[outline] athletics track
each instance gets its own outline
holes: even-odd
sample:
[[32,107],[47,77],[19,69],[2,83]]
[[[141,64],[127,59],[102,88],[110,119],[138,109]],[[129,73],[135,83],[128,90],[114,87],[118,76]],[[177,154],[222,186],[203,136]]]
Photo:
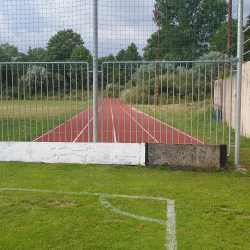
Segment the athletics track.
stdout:
[[[102,106],[102,99],[98,101],[98,142],[123,143],[140,143],[145,142],[178,143],[197,144],[197,139],[193,137],[191,143],[191,136],[145,114],[132,108],[128,105],[125,105],[122,101],[117,98],[104,98]],[[93,107],[90,108],[81,113],[64,123],[58,126],[34,140],[38,142],[93,142]],[[199,144],[204,143],[199,140]]]

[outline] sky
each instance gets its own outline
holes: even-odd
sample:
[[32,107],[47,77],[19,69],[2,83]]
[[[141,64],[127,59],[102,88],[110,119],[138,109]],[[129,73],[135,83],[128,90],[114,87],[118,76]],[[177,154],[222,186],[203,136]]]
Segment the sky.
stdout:
[[[7,43],[18,47],[19,52],[26,53],[30,47],[32,48],[43,47],[45,48],[50,38],[60,30],[67,29],[72,29],[77,33],[81,35],[86,47],[93,53],[93,0],[9,0],[0,2],[0,44]],[[153,21],[154,0],[98,0],[98,20],[99,29],[98,33],[99,41],[99,57],[111,54],[115,55],[122,49],[126,49],[133,41],[137,46],[141,55],[148,39],[157,30],[157,26]],[[244,24],[246,17],[250,12],[250,0],[244,0]],[[237,6],[238,0],[233,0],[233,16],[237,17]]]

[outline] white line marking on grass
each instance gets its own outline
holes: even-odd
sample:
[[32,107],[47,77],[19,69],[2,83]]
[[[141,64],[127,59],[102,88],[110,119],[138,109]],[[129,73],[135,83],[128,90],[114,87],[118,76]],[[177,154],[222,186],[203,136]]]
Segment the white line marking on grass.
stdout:
[[[165,198],[159,197],[136,196],[132,196],[115,194],[94,193],[86,192],[72,192],[68,191],[46,190],[33,189],[13,188],[0,188],[0,190],[11,191],[16,191],[39,192],[63,194],[88,195],[99,196],[100,196],[100,202],[106,207],[112,211],[123,215],[131,217],[136,219],[159,223],[159,224],[166,225],[166,242],[165,246],[167,250],[177,250],[176,227],[175,204],[173,200]],[[104,198],[106,197],[119,197],[135,199],[141,199],[154,200],[167,201],[167,221],[141,216],[136,215],[131,213],[125,212],[120,209],[114,207]]]
[[177,246],[176,231],[176,222],[175,209],[175,205],[173,200],[168,200],[167,211],[167,224],[166,241],[166,249],[177,250]]
[[142,220],[153,222],[159,223],[160,224],[167,225],[167,221],[155,219],[147,217],[141,216],[136,215],[128,212],[125,212],[118,208],[114,207],[106,200],[104,195],[102,195],[101,197],[100,195],[100,200],[103,205],[107,208],[114,212],[127,216],[137,219]]

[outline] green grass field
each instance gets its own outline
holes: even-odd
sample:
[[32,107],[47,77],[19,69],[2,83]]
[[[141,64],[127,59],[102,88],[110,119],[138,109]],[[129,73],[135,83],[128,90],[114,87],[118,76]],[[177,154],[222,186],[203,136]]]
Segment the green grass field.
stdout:
[[[151,249],[175,249],[168,245],[168,226],[161,221],[166,222],[168,205],[166,200],[145,199],[145,197],[154,197],[172,199],[175,205],[176,239],[178,249],[250,249],[250,201],[249,192],[250,174],[243,175],[237,172],[230,174],[224,172],[214,173],[170,171],[161,167],[157,169],[150,169],[138,166],[134,167],[63,164],[0,163],[0,249]],[[134,199],[126,196],[140,196]],[[104,196],[100,194],[108,194],[111,196]],[[146,217],[152,220],[142,220]]]

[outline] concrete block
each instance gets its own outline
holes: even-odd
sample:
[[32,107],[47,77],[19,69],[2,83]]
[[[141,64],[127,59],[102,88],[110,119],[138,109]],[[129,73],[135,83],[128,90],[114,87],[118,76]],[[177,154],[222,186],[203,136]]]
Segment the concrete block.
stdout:
[[160,165],[167,166],[178,169],[190,169],[194,168],[203,169],[209,169],[223,167],[225,166],[226,158],[226,145],[214,145],[180,144],[172,144],[154,143],[150,143],[146,145],[146,166],[156,166]]

